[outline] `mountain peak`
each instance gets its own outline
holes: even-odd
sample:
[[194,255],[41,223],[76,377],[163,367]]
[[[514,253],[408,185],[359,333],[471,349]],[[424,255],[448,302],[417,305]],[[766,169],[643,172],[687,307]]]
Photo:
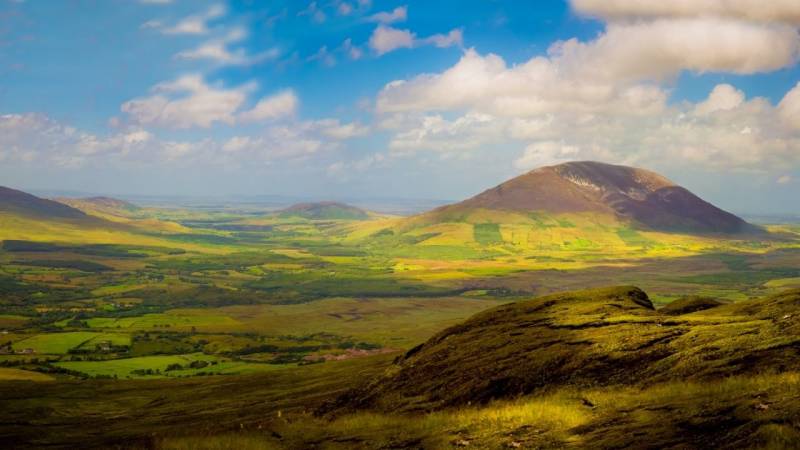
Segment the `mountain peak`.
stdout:
[[479,208],[483,209],[525,212],[544,212],[552,214],[587,213],[613,215],[622,221],[638,227],[663,231],[676,231],[700,233],[735,233],[755,229],[738,217],[720,209],[659,174],[645,169],[590,161],[576,161],[535,169],[483,192],[463,202],[441,208],[434,212],[451,214]]

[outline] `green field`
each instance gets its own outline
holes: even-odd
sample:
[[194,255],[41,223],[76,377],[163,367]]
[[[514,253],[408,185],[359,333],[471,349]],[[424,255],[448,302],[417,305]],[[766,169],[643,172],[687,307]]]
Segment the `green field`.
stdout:
[[[108,435],[124,439],[147,434],[149,445],[161,448],[194,448],[198,442],[261,448],[289,443],[299,449],[341,439],[341,449],[357,441],[364,448],[423,445],[450,448],[453,442],[474,442],[474,448],[508,447],[524,436],[530,446],[557,446],[586,436],[573,430],[603,421],[602,409],[587,411],[575,397],[581,395],[603,403],[613,396],[637,411],[666,407],[657,389],[679,389],[671,384],[653,388],[652,397],[638,410],[637,395],[625,390],[577,391],[565,388],[540,397],[407,417],[383,412],[361,411],[332,420],[311,418],[309,411],[369,374],[384,373],[391,361],[446,329],[488,309],[546,294],[616,283],[641,286],[657,308],[694,295],[722,302],[742,302],[800,287],[800,240],[787,238],[742,240],[637,230],[601,217],[482,211],[436,223],[377,216],[356,220],[275,217],[265,212],[141,209],[123,233],[80,232],[72,227],[11,221],[0,232],[0,352],[0,385],[49,380],[36,386],[58,386],[26,394],[41,396],[42,404],[73,412],[82,424],[99,411],[107,417],[116,414],[113,403],[128,411],[153,411],[186,424],[204,423],[210,436],[185,428],[177,434],[141,415],[118,424],[103,419]],[[53,442],[76,442],[81,433],[66,432],[58,416],[44,418]],[[18,427],[12,434],[29,436],[24,442],[40,439],[36,432]],[[285,437],[276,441],[257,432],[259,425]],[[18,416],[28,415],[24,400],[14,402]],[[539,434],[517,431],[535,420]],[[278,412],[290,414],[290,421],[272,421]],[[72,394],[86,396],[83,404],[72,405]],[[103,392],[104,401],[92,400],[96,388]],[[705,396],[703,389],[692,384],[688,390]],[[732,402],[729,387],[721,387],[725,399]],[[584,326],[564,319],[566,328]],[[789,383],[792,379],[776,375],[775,380]],[[196,415],[210,407],[209,417]],[[178,402],[169,407],[161,397]]]
[[56,333],[40,334],[25,338],[18,341],[14,342],[13,347],[17,350],[21,350],[27,348],[33,349],[36,353],[45,354],[65,354],[70,350],[87,344],[105,334],[90,332],[66,332],[64,333]]

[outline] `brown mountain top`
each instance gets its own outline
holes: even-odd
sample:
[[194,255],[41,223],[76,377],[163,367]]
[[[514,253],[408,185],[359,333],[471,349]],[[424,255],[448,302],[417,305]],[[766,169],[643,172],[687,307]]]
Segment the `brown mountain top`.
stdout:
[[739,217],[720,209],[658,174],[644,169],[587,161],[582,161],[538,168],[499,185],[462,202],[437,209],[434,214],[451,215],[476,208],[528,212],[541,211],[554,214],[569,213],[590,213],[613,214],[623,221],[646,228],[665,231],[710,232],[731,233],[755,230]]

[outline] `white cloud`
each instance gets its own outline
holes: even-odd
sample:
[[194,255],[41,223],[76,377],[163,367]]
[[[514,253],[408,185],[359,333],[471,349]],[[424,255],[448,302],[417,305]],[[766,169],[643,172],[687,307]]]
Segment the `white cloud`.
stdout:
[[162,28],[161,31],[166,34],[205,34],[209,32],[208,23],[213,20],[224,16],[227,12],[226,6],[219,4],[214,4],[205,13],[191,16],[184,18],[174,25],[170,27]]
[[137,156],[141,153],[148,151],[154,138],[152,134],[144,130],[138,129],[127,130],[104,138],[62,124],[44,115],[43,114],[10,114],[0,116],[0,160],[17,161],[32,163],[46,162],[58,167],[71,168],[80,167],[89,161],[99,158]]
[[455,66],[439,74],[424,74],[407,81],[397,81],[387,84],[377,98],[377,108],[379,112],[390,112],[469,109],[499,115],[522,117],[563,110],[571,110],[588,112],[601,111],[615,111],[634,114],[650,114],[660,112],[666,100],[666,94],[657,87],[649,85],[616,85],[607,80],[576,79],[549,59],[540,57],[534,58],[522,65],[508,67],[501,57],[491,54],[483,56],[469,49]]
[[440,48],[445,48],[453,46],[463,46],[463,31],[459,29],[455,29],[446,34],[437,34],[422,40],[422,44],[430,44]]
[[342,141],[365,134],[367,129],[358,123],[349,124],[330,119],[317,121],[291,122],[261,128],[257,134],[236,136],[222,140],[207,138],[191,141],[179,141],[160,138],[149,131],[139,128],[130,128],[105,136],[89,133],[60,123],[42,114],[12,114],[0,116],[0,161],[27,164],[48,165],[60,168],[76,168],[89,165],[126,167],[132,165],[160,163],[190,164],[210,166],[241,167],[256,164],[270,164],[277,161],[301,161],[313,156],[338,149]]
[[369,128],[357,122],[343,123],[336,119],[322,119],[324,120],[315,121],[310,123],[310,127],[315,130],[319,131],[322,135],[335,140],[346,140],[366,135],[369,131]]
[[700,73],[721,71],[742,74],[750,74],[775,70],[793,64],[800,53],[800,36],[793,27],[786,25],[759,24],[713,18],[690,18],[686,19],[661,19],[650,22],[626,24],[609,24],[605,32],[596,40],[586,43],[573,39],[555,44],[550,50],[551,62],[574,76],[600,78],[615,80],[636,79],[651,79],[658,80],[675,75],[684,70]]
[[376,22],[384,24],[388,24],[405,21],[407,18],[407,6],[400,6],[389,12],[380,12],[373,15],[368,18],[369,21]]
[[239,114],[238,119],[243,122],[257,122],[267,120],[271,120],[294,115],[296,112],[299,104],[299,100],[293,90],[287,90],[268,97],[262,98],[252,109],[243,112]]
[[720,84],[714,87],[706,100],[696,105],[695,109],[695,113],[701,115],[709,114],[717,111],[730,110],[737,107],[743,103],[745,99],[745,94],[728,84]]
[[383,111],[472,109],[510,115],[529,115],[556,110],[615,111],[658,112],[666,99],[666,92],[653,83],[687,70],[698,72],[720,71],[744,74],[774,70],[794,64],[800,50],[800,35],[790,27],[782,25],[757,25],[749,23],[706,18],[672,20],[627,24],[611,24],[606,31],[593,41],[581,42],[575,39],[558,42],[552,46],[547,57],[535,57],[522,64],[510,67],[498,56],[491,54],[483,56],[470,49],[456,65],[439,74],[424,74],[407,81],[396,81],[387,85],[378,96],[378,109]]
[[[496,113],[470,111],[453,119],[446,119],[440,114],[400,112],[382,116],[381,127],[393,133],[390,143],[391,152],[410,154],[423,151],[445,154],[477,152],[491,156],[502,149],[511,149],[532,144],[514,164],[519,168],[571,159],[589,159],[651,167],[689,167],[723,171],[747,171],[776,172],[800,165],[800,138],[797,131],[781,120],[781,109],[763,98],[739,99],[736,91],[729,92],[732,99],[720,100],[728,87],[716,87],[702,103],[683,102],[672,106],[665,106],[656,114],[638,114],[634,111],[587,111],[580,109],[554,109],[525,117]],[[503,156],[494,156],[496,160],[503,161]],[[698,109],[705,109],[704,114],[697,114]]]
[[491,115],[470,113],[451,121],[446,119],[440,115],[427,115],[401,123],[384,122],[383,126],[387,128],[396,127],[400,129],[392,138],[389,145],[392,152],[397,154],[412,153],[421,150],[430,150],[448,154],[480,147],[480,146],[498,141],[504,132],[504,124]]
[[382,25],[379,25],[374,31],[369,40],[369,45],[379,56],[389,52],[402,48],[413,48],[415,40],[415,34],[407,30],[402,30]]
[[800,130],[800,82],[798,82],[793,89],[790,90],[783,98],[780,102],[778,107],[780,115],[783,122],[797,130]]
[[784,175],[779,177],[776,181],[777,185],[778,184],[784,185],[789,184],[793,181],[793,178],[789,175]]
[[526,171],[543,166],[556,164],[576,159],[580,152],[576,146],[567,145],[562,142],[548,141],[544,141],[531,144],[526,147],[522,155],[513,162],[516,169]]
[[224,37],[217,39],[213,39],[203,43],[195,49],[181,52],[175,55],[176,59],[195,60],[209,60],[220,65],[234,65],[243,66],[257,64],[268,60],[277,58],[279,55],[278,49],[271,49],[255,55],[249,55],[245,49],[239,49],[233,50],[229,49],[230,44],[240,41],[248,36],[245,30],[241,28],[234,28]]
[[572,6],[577,12],[614,20],[637,18],[714,16],[754,21],[800,23],[800,3],[794,0],[771,0],[767,2],[760,0],[675,0],[663,1],[641,0],[571,0]]
[[181,77],[172,82],[160,83],[152,89],[153,95],[128,101],[121,106],[121,110],[128,115],[133,122],[143,125],[155,125],[170,128],[208,127],[218,122],[232,125],[235,121],[235,114],[245,102],[249,93],[256,87],[252,83],[236,88],[230,89],[208,85],[200,74],[190,74]]
[[460,46],[463,42],[463,32],[459,29],[452,30],[447,34],[438,34],[425,38],[418,39],[415,33],[408,30],[395,28],[381,24],[373,32],[369,40],[369,45],[379,56],[395,50],[403,48],[412,48],[427,45],[433,45],[440,48],[444,48],[457,45]]

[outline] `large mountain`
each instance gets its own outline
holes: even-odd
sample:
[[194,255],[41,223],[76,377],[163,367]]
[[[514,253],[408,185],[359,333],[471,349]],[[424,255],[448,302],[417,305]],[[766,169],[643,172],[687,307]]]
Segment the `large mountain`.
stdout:
[[644,169],[587,161],[582,161],[539,168],[517,177],[459,203],[442,207],[428,213],[427,219],[446,221],[454,217],[464,217],[477,209],[525,213],[610,215],[623,222],[638,228],[662,231],[675,231],[699,233],[735,233],[755,230],[752,226],[740,218],[703,200],[688,190],[653,172]]

